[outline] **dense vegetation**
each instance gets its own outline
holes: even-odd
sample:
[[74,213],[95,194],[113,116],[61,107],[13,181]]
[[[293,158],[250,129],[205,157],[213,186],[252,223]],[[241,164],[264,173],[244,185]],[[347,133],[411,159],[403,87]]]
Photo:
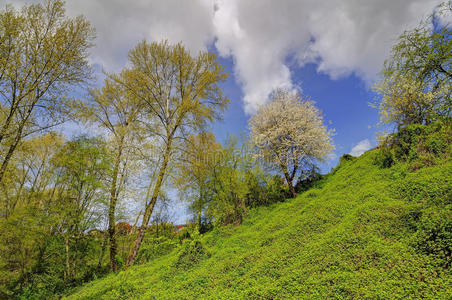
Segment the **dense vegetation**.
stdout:
[[[94,41],[94,29],[83,16],[67,17],[63,0],[48,0],[18,8],[8,5],[0,13],[0,298],[56,298],[73,293],[69,298],[146,298],[249,297],[253,298],[314,297],[451,297],[452,206],[451,201],[452,26],[437,21],[437,14],[452,13],[452,2],[446,2],[416,28],[401,35],[383,68],[381,81],[374,85],[382,123],[394,125],[394,132],[381,135],[379,146],[362,157],[342,156],[339,165],[329,175],[319,175],[318,166],[332,151],[334,130],[326,126],[321,112],[310,99],[291,90],[277,89],[249,120],[250,136],[230,137],[221,144],[209,130],[211,123],[220,118],[230,102],[220,86],[229,77],[214,52],[202,51],[195,55],[179,43],[142,41],[129,51],[127,63],[119,73],[104,73],[104,82],[94,89],[93,69],[89,62],[89,51]],[[186,224],[172,225],[167,207],[179,203],[168,201],[169,190],[176,191],[189,207],[192,219]],[[61,125],[70,121],[92,131],[89,135],[69,135]]]
[[[450,125],[442,127],[418,126],[412,130],[411,142],[398,144],[390,150],[398,154],[403,147],[413,154],[417,148],[423,154],[416,157],[395,154],[392,166],[388,167],[382,156],[386,158],[385,149],[374,149],[357,158],[347,155],[342,157],[339,165],[328,175],[312,184],[310,188],[294,199],[252,210],[241,226],[218,227],[202,236],[195,235],[169,253],[153,259],[148,263],[93,282],[78,289],[69,299],[142,299],[157,298],[161,299],[234,298],[376,298],[423,298],[446,299],[452,296],[451,252],[452,248],[452,188],[451,129]],[[402,133],[396,140],[401,141],[408,133]],[[437,144],[446,146],[438,153]],[[435,160],[426,160],[427,153]]]

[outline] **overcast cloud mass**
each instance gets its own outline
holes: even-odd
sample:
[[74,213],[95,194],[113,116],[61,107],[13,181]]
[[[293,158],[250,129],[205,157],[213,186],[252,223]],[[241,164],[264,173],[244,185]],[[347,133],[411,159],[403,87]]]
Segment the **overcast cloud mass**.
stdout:
[[[67,0],[68,15],[84,14],[97,29],[96,47],[92,50],[92,61],[111,71],[118,71],[127,61],[126,54],[139,40],[158,41],[164,39],[174,42],[182,41],[193,53],[214,45],[221,56],[233,58],[234,72],[244,93],[245,110],[251,114],[259,104],[264,103],[272,89],[277,87],[302,88],[302,82],[292,82],[291,70],[310,62],[318,63],[318,71],[336,78],[354,73],[368,83],[374,80],[398,35],[406,29],[416,26],[423,17],[429,14],[441,0],[332,0],[328,1],[310,0],[217,0],[159,0],[155,1],[145,0],[126,1],[122,0]],[[17,4],[25,2],[15,0]],[[1,0],[2,4],[10,1]]]

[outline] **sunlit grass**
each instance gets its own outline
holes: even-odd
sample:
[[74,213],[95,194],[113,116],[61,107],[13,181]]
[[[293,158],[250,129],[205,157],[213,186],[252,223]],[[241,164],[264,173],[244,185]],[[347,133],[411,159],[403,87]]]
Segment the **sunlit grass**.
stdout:
[[[117,274],[113,274],[77,289],[70,299],[137,299],[260,298],[362,298],[408,298],[427,297],[439,299],[451,298],[452,292],[452,276],[449,265],[451,258],[442,254],[448,246],[452,216],[451,195],[452,161],[449,159],[435,166],[412,171],[402,162],[390,168],[381,168],[374,163],[377,150],[373,150],[356,159],[344,160],[332,173],[295,199],[252,210],[241,226],[220,227],[198,238],[205,252],[196,264],[184,269],[176,263],[184,250],[196,241],[188,241],[180,248],[147,264],[133,267]],[[424,249],[436,235],[435,245],[442,245],[443,249]]]

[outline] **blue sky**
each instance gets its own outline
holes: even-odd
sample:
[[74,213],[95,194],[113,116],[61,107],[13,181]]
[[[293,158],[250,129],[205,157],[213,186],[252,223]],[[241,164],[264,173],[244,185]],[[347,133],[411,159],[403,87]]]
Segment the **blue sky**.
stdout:
[[[373,101],[375,94],[367,82],[353,74],[336,79],[333,79],[328,75],[317,72],[318,64],[308,64],[302,67],[295,67],[292,71],[292,79],[301,87],[303,95],[308,96],[316,102],[316,106],[322,111],[325,123],[330,128],[335,128],[336,134],[333,138],[336,147],[334,157],[320,164],[321,172],[326,173],[336,166],[341,155],[352,152],[352,148],[362,141],[368,140],[370,144],[365,143],[361,150],[367,150],[376,146],[376,132],[384,130],[383,126],[378,126],[378,110],[369,106],[369,102]],[[211,128],[219,141],[224,142],[229,134],[240,136],[243,132],[248,133],[248,118],[251,116],[244,111],[243,93],[238,80],[234,75],[234,67],[232,58],[220,58],[220,62],[230,74],[228,80],[222,85],[225,93],[231,101],[222,121],[218,121],[212,124]],[[176,223],[184,223],[188,216],[183,203],[179,204],[172,212]],[[177,198],[177,193],[171,192],[171,198]]]
[[[336,147],[334,157],[321,165],[321,171],[327,172],[336,165],[339,157],[345,153],[351,153],[353,147],[362,141],[367,139],[373,148],[376,144],[376,132],[382,130],[383,126],[377,126],[378,120],[378,110],[369,106],[369,102],[373,101],[375,95],[370,86],[360,78],[352,74],[339,79],[331,79],[328,75],[317,72],[317,64],[308,64],[303,67],[293,68],[292,75],[293,80],[301,87],[303,95],[309,97],[315,101],[317,106],[323,113],[325,123],[330,128],[334,128],[336,133],[333,139]],[[221,63],[231,75],[223,85],[225,93],[231,100],[230,105],[224,115],[224,120],[215,122],[212,126],[212,130],[220,141],[224,141],[229,134],[240,136],[243,132],[248,133],[248,119],[250,115],[244,112],[243,93],[234,75],[233,68],[233,60],[220,58]]]

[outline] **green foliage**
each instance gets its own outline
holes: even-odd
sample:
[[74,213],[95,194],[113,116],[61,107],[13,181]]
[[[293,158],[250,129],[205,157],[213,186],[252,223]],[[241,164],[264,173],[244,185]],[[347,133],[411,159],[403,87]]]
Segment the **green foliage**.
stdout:
[[267,205],[284,200],[287,195],[287,189],[284,185],[281,177],[277,175],[271,176],[263,171],[250,152],[249,145],[245,142],[239,146],[237,137],[230,137],[224,147],[215,142],[215,137],[207,132],[189,138],[187,145],[186,155],[178,167],[178,175],[174,182],[190,204],[190,209],[193,213],[195,222],[200,232],[207,232],[212,224],[221,225],[233,224],[237,225],[241,223],[249,208]]
[[394,123],[398,125],[421,124],[429,124],[436,120],[450,120],[452,111],[452,27],[446,22],[439,22],[438,17],[446,18],[452,14],[452,2],[448,0],[436,8],[434,13],[422,21],[418,27],[403,33],[393,47],[391,56],[385,63],[382,72],[384,78],[375,85],[374,89],[381,97],[378,104],[380,115],[381,123]]
[[238,147],[236,138],[230,137],[219,158],[211,169],[211,176],[210,185],[212,198],[207,207],[206,214],[212,218],[217,225],[240,224],[250,208],[261,206],[269,205],[276,202],[284,201],[288,194],[288,189],[279,175],[272,176],[262,170],[249,151],[248,145],[245,143]]
[[445,157],[449,156],[452,150],[451,144],[452,140],[452,123],[448,122],[437,121],[430,125],[413,124],[400,128],[399,132],[388,135],[380,146],[381,151],[377,154],[375,162],[378,165],[385,168],[392,166],[396,162],[410,162],[411,168],[416,169],[426,166],[434,165]]
[[266,182],[265,189],[265,194],[263,198],[264,199],[266,200],[265,203],[259,203],[259,205],[266,204],[271,204],[284,201],[288,196],[289,195],[289,191],[288,187],[284,183],[284,179],[279,175],[272,175],[274,176],[270,176]]
[[388,168],[392,166],[395,162],[394,155],[390,148],[387,145],[383,145],[378,153],[375,158],[375,164],[383,168]]
[[433,260],[446,270],[452,267],[452,204],[449,204],[439,211],[436,207],[432,207],[422,210],[418,224],[416,233],[413,238],[413,244],[416,249],[422,253],[431,256]]
[[[312,186],[322,178],[322,176],[319,172],[318,167],[317,169],[314,165],[311,169],[306,169],[301,172],[301,174],[299,178],[295,187],[296,191],[298,192],[302,192],[307,190],[312,187]],[[346,153],[346,155],[341,156],[340,161],[344,159],[344,157],[347,157],[347,160],[352,160],[353,158],[352,156],[348,157]]]
[[160,256],[165,255],[169,253],[178,246],[178,242],[174,238],[172,239],[163,236],[156,238],[149,236],[143,240],[140,250],[137,256],[137,263],[140,264],[146,263]]
[[[5,217],[0,218],[0,298],[32,294],[39,298],[47,298],[53,295],[62,293],[67,289],[93,279],[102,272],[96,268],[101,245],[95,236],[85,233],[98,224],[104,197],[103,191],[105,174],[109,164],[109,157],[102,140],[82,137],[63,143],[60,137],[50,134],[29,141],[20,151],[21,159],[15,162],[27,171],[16,175],[24,182],[29,182],[22,186],[22,190],[16,194],[10,193],[10,201],[15,200],[14,205]],[[32,153],[38,150],[44,150],[38,156]],[[31,161],[28,156],[31,152]]]
[[252,169],[246,170],[245,177],[245,184],[247,187],[248,192],[246,196],[245,204],[247,208],[251,208],[268,205],[278,202],[284,201],[289,194],[288,186],[284,184],[284,180],[281,176],[276,174],[272,176],[263,172],[260,168],[256,167]]
[[237,138],[231,137],[227,142],[225,147],[218,154],[213,167],[210,172],[210,183],[209,188],[212,192],[212,197],[206,210],[206,214],[218,225],[235,224],[237,225],[241,223],[247,211],[245,203],[246,198],[250,191],[246,179],[246,175],[247,171],[251,166],[252,161],[247,152],[239,148]]
[[451,195],[452,162],[451,157],[445,153],[436,157],[437,163],[427,168],[413,170],[410,160],[395,162],[391,168],[381,168],[374,163],[383,149],[374,149],[357,158],[342,159],[340,164],[332,173],[316,182],[308,191],[302,193],[296,198],[266,206],[259,206],[250,210],[240,226],[222,226],[184,243],[183,249],[176,249],[168,254],[155,259],[152,263],[133,267],[124,272],[93,282],[77,290],[69,299],[117,299],[121,297],[169,299],[230,298],[366,298],[375,299],[398,298],[422,298],[449,299],[452,295],[452,275],[450,271],[451,227]]
[[192,239],[194,240],[187,241],[183,244],[182,248],[175,263],[175,267],[179,269],[186,270],[191,268],[196,265],[202,260],[209,257],[210,255],[199,239]]
[[341,156],[339,160],[340,163],[343,163],[345,161],[352,161],[356,158],[355,157],[349,154],[345,154]]

